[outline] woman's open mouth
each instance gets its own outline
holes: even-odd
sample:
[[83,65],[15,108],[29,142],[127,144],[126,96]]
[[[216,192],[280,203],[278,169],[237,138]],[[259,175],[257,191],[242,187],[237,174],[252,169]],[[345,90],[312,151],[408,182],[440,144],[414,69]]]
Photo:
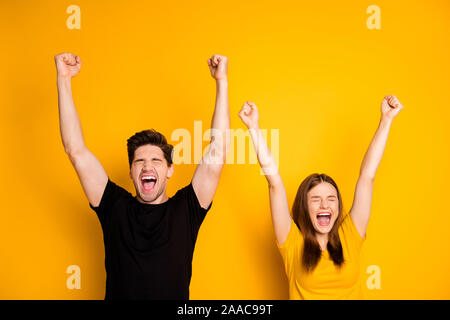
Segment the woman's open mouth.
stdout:
[[331,219],[331,215],[330,213],[322,212],[320,213],[318,213],[316,217],[317,217],[318,224],[321,226],[328,226],[330,223]]
[[142,189],[144,193],[148,193],[152,191],[154,188],[156,184],[157,180],[156,176],[152,175],[143,175],[140,180]]

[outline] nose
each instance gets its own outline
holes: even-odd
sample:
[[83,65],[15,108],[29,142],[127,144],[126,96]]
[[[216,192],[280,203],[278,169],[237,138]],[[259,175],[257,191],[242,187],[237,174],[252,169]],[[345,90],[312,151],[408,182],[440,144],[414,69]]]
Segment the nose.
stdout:
[[328,208],[328,201],[324,199],[320,201],[320,208],[324,209]]
[[143,167],[143,171],[148,172],[146,171],[151,171],[152,167],[150,163],[146,161],[145,160]]

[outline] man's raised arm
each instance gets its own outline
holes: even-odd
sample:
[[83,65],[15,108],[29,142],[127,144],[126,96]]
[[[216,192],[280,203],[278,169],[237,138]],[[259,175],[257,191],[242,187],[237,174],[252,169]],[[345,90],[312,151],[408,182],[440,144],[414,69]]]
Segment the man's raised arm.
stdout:
[[208,152],[203,158],[197,167],[192,180],[192,184],[197,197],[201,206],[206,209],[211,203],[217,188],[221,172],[226,159],[229,143],[229,138],[230,118],[228,102],[228,88],[227,75],[228,61],[227,57],[219,55],[213,55],[208,61],[208,65],[212,76],[216,81],[216,97],[215,108],[212,120],[211,129],[211,140]]
[[80,120],[72,98],[71,85],[71,79],[78,74],[81,68],[81,58],[70,53],[62,53],[55,56],[55,60],[57,71],[57,82],[60,128],[61,136],[65,151],[76,171],[84,191],[90,203],[96,208],[99,204],[108,181],[108,177],[104,169],[98,160],[85,146]]

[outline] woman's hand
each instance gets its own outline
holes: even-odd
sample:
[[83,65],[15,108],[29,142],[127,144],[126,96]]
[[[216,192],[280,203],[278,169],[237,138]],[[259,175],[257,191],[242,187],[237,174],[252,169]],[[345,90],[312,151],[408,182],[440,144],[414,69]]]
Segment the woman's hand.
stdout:
[[397,98],[393,95],[389,95],[385,96],[382,102],[381,107],[382,117],[384,118],[392,121],[398,114],[403,108],[403,106]]
[[245,102],[241,110],[238,115],[241,119],[248,129],[258,129],[259,127],[259,115],[258,110],[256,106],[253,102],[247,102],[249,101]]

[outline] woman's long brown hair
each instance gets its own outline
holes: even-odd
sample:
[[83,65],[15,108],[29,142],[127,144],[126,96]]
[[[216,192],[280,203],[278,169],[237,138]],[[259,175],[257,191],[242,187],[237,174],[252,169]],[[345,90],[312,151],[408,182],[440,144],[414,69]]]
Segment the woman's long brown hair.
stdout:
[[320,246],[315,235],[316,232],[313,225],[309,214],[307,194],[312,188],[320,183],[325,182],[330,183],[336,189],[338,197],[339,209],[338,217],[329,234],[327,246],[327,249],[332,260],[337,267],[341,267],[344,262],[342,246],[340,240],[338,230],[342,218],[343,208],[341,196],[338,188],[334,180],[326,174],[319,174],[315,173],[307,177],[301,184],[298,190],[292,209],[293,219],[303,235],[304,241],[302,256],[302,264],[307,272],[314,270],[320,260],[322,253]]

